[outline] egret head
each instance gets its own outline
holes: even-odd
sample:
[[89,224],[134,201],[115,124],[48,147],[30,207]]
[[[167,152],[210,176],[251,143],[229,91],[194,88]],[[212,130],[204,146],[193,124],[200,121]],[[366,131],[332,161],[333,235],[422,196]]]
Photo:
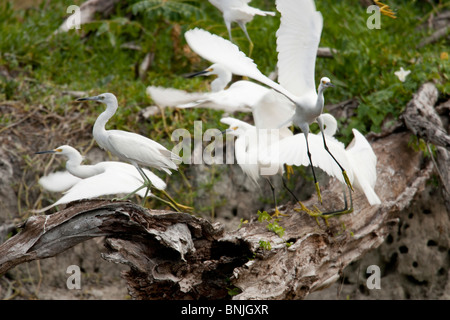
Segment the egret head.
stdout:
[[117,99],[114,94],[110,93],[104,93],[97,96],[82,98],[77,99],[77,101],[88,101],[86,100],[98,101],[105,104],[109,105],[114,103],[117,104]]
[[187,78],[194,78],[192,77],[203,75],[203,76],[216,75],[226,74],[231,73],[225,67],[220,64],[216,63],[205,69],[204,70],[186,75]]
[[228,125],[229,125],[229,128],[221,132],[224,133],[229,134],[237,137],[241,135],[245,134],[246,131],[252,128],[253,127],[249,124],[243,121],[229,117],[225,117],[227,118],[223,118],[219,121]]
[[224,131],[224,133],[229,134],[232,136],[234,136],[238,137],[243,134],[244,134],[245,131],[238,125],[233,125]]
[[51,154],[68,155],[76,153],[80,153],[77,150],[72,147],[68,145],[63,145],[54,149],[45,151],[41,151],[34,153],[37,154]]
[[330,87],[334,87],[334,86],[331,82],[331,80],[327,77],[322,77],[320,81],[320,85],[318,85],[325,89],[326,88]]

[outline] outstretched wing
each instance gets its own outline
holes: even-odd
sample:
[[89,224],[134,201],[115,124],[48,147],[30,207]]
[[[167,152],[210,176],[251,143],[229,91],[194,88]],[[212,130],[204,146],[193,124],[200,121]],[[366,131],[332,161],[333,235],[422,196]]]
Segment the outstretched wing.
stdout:
[[[307,154],[306,141],[304,134],[300,133],[293,136],[280,140],[278,144],[272,144],[269,154],[271,163],[276,163],[299,166],[309,166],[310,164]],[[317,167],[325,171],[328,175],[333,176],[343,183],[345,183],[342,173],[339,167],[336,163],[323,147],[323,142],[321,134],[309,134],[308,138],[313,166]],[[350,166],[350,162],[348,158],[343,144],[332,137],[327,137],[327,144],[330,151],[343,167],[347,170],[347,174],[351,182],[353,182],[354,176]],[[264,160],[268,163],[268,158]]]
[[377,177],[376,168],[377,158],[371,146],[364,136],[356,129],[351,129],[355,137],[347,149],[352,168],[355,176],[355,188],[361,190],[365,193],[366,197],[371,205],[380,204],[381,202],[374,189]]
[[283,87],[296,96],[301,96],[306,93],[311,92],[315,92],[315,65],[317,52],[319,45],[323,24],[323,19],[321,13],[317,11],[313,0],[277,0],[276,5],[278,10],[281,14],[281,19],[280,26],[276,33],[277,37],[278,65],[279,75],[278,80]]
[[219,63],[223,65],[231,72],[236,75],[245,76],[251,78],[264,84],[283,94],[293,101],[296,98],[287,90],[277,83],[273,81],[259,71],[257,66],[252,59],[248,57],[234,44],[228,40],[208,32],[202,29],[196,28],[186,32],[185,37],[187,42],[193,51],[194,51],[203,58],[213,63]]
[[284,96],[279,93],[272,90],[268,90],[264,96],[254,105],[252,113],[255,123],[255,127],[263,129],[278,129],[282,123],[286,123],[293,117],[295,110],[295,105],[288,99]]
[[151,97],[154,102],[161,107],[172,107],[193,102],[204,97],[206,93],[199,93],[195,92],[193,93],[182,90],[171,88],[165,88],[157,86],[149,86],[146,90],[149,97]]
[[53,192],[62,192],[67,190],[75,184],[81,180],[81,178],[76,177],[67,171],[57,171],[44,176],[39,179],[39,184],[46,190]]

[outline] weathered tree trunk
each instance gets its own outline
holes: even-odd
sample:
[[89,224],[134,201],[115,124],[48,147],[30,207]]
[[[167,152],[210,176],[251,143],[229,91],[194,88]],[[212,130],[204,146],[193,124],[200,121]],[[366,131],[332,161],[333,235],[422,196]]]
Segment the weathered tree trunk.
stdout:
[[[438,98],[438,92],[435,86],[430,83],[425,83],[415,96],[407,105],[403,116],[406,126],[418,137],[423,139],[429,144],[433,144],[436,148],[436,167],[441,182],[443,186],[442,192],[445,200],[447,208],[450,211],[450,136],[444,127],[443,123],[437,111],[434,106]],[[449,115],[448,108],[447,115]]]
[[[424,186],[434,169],[433,162],[408,146],[411,134],[404,126],[399,126],[395,131],[385,135],[372,135],[371,144],[378,158],[377,169],[378,177],[375,190],[382,201],[382,205],[370,206],[363,194],[357,191],[353,193],[354,213],[329,219],[328,225],[309,216],[305,213],[295,211],[298,205],[288,204],[281,212],[289,215],[279,219],[278,224],[286,230],[281,237],[267,228],[270,221],[257,221],[256,217],[234,232],[225,232],[220,223],[212,224],[204,219],[183,213],[148,210],[129,202],[115,202],[103,200],[93,200],[74,203],[63,210],[48,216],[32,216],[21,226],[22,230],[0,246],[0,275],[22,262],[51,257],[91,237],[105,237],[106,253],[101,256],[108,261],[125,264],[130,268],[121,275],[126,279],[130,295],[137,299],[303,299],[311,292],[327,286],[335,282],[345,267],[382,243],[390,230],[397,222],[399,212],[409,206],[414,197]],[[342,186],[333,178],[329,185],[323,188],[324,210],[343,208]],[[424,85],[412,100],[411,107],[419,102],[431,106],[435,105],[434,86]],[[309,207],[317,204],[317,196],[303,203]],[[234,295],[229,294],[229,289],[234,289]],[[448,166],[444,172],[448,178]]]

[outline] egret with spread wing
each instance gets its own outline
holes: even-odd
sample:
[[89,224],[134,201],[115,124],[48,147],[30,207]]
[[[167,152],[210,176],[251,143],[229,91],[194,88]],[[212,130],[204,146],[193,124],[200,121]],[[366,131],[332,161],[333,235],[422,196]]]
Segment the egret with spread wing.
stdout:
[[259,71],[253,60],[249,58],[235,45],[229,41],[206,31],[197,28],[186,32],[185,37],[190,47],[203,58],[213,62],[223,64],[234,74],[248,77],[258,81],[272,88],[287,97],[295,106],[295,113],[291,118],[277,125],[281,128],[292,123],[301,129],[304,134],[306,142],[307,155],[312,168],[316,190],[321,203],[320,189],[315,174],[308,142],[309,125],[315,121],[319,121],[319,127],[322,132],[324,148],[338,165],[347,185],[352,189],[351,184],[346,171],[328,149],[323,131],[323,125],[318,118],[323,110],[325,89],[332,86],[329,78],[325,77],[321,78],[317,92],[315,82],[315,61],[322,31],[323,21],[321,13],[317,11],[313,0],[276,0],[277,10],[281,13],[281,22],[277,34],[278,67],[280,84],[273,81]]
[[[272,175],[283,175],[284,169],[283,165],[309,166],[309,159],[305,151],[306,141],[302,132],[296,135],[267,131],[269,136],[265,145],[258,142],[255,137],[257,128],[245,122],[232,118],[222,118],[220,121],[230,126],[227,133],[237,136],[235,147],[236,160],[243,171],[255,184],[260,177],[266,178],[272,189],[275,205],[276,199],[273,186],[268,177]],[[372,205],[380,204],[380,200],[374,190],[376,179],[376,156],[367,140],[358,130],[353,129],[354,139],[346,149],[344,144],[333,137],[337,129],[336,119],[331,114],[323,114],[319,116],[324,126],[323,133],[327,136],[329,148],[341,163],[351,168],[348,175],[350,180],[358,191],[364,193],[368,201]],[[328,174],[335,177],[344,184],[346,183],[336,162],[329,158],[326,150],[320,146],[323,138],[318,134],[311,134],[311,151],[314,165]],[[311,211],[304,206],[287,186],[283,177],[283,185],[301,206],[302,210],[315,217],[327,217],[353,212],[351,192],[350,194],[351,207],[348,208],[344,192],[345,209],[329,212]],[[274,166],[277,170],[265,171],[261,168],[268,168]],[[304,147],[298,148],[299,145]]]
[[147,94],[160,106],[175,106],[178,108],[207,108],[217,110],[222,110],[228,113],[238,112],[251,112],[253,107],[270,89],[253,82],[242,80],[234,82],[227,88],[228,83],[231,81],[232,74],[226,69],[219,64],[215,64],[202,71],[191,74],[190,77],[204,75],[204,76],[213,75],[219,76],[211,83],[211,92],[197,93],[192,93],[181,90],[151,86],[147,87]]

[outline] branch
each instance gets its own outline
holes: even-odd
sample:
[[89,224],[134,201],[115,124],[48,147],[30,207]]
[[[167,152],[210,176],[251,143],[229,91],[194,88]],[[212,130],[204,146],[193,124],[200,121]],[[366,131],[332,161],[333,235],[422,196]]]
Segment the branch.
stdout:
[[[322,289],[337,280],[345,267],[382,243],[392,227],[397,223],[401,211],[407,209],[414,198],[423,188],[434,170],[433,163],[408,146],[411,134],[405,127],[397,126],[395,130],[383,135],[372,135],[371,144],[377,158],[377,181],[375,190],[382,201],[382,205],[370,206],[363,194],[358,191],[353,192],[354,213],[328,220],[328,225],[309,216],[305,213],[296,211],[298,204],[287,204],[281,212],[288,215],[279,219],[278,224],[285,229],[282,237],[268,229],[268,224],[275,221],[258,221],[255,214],[253,219],[234,232],[225,232],[219,223],[213,224],[206,220],[188,214],[145,209],[130,202],[116,202],[105,200],[76,201],[63,210],[48,216],[32,216],[21,226],[22,230],[0,246],[0,275],[21,263],[54,256],[81,242],[94,237],[104,237],[107,250],[101,257],[111,262],[126,264],[130,269],[121,275],[126,279],[130,295],[135,299],[232,299],[303,299],[311,292]],[[437,98],[434,86],[427,84],[421,87],[408,105],[403,118],[413,132],[424,133],[426,137],[441,134],[436,125],[441,120],[430,113]],[[324,211],[340,209],[344,206],[341,184],[335,179],[331,179],[329,185],[323,187],[324,207],[319,208]],[[448,176],[448,150],[440,146],[437,153],[446,152],[446,157],[437,158],[447,163],[444,173]],[[303,203],[309,207],[319,204],[315,195]],[[429,127],[422,129],[423,121],[429,121]],[[229,289],[235,294],[230,296]]]
[[[407,105],[403,117],[404,122],[408,128],[416,135],[429,143],[436,145],[436,160],[435,165],[445,190],[444,195],[447,207],[450,211],[450,136],[445,129],[442,121],[439,115],[440,111],[445,116],[445,109],[448,108],[450,100],[436,108],[434,106],[438,98],[438,92],[433,83],[427,83],[420,87],[414,97]],[[447,110],[447,118],[449,114]]]
[[[212,224],[206,220],[182,213],[148,210],[129,202],[117,202],[93,200],[75,203],[63,210],[48,216],[33,216],[24,223],[21,231],[0,246],[0,274],[21,263],[53,256],[89,238],[104,236],[108,252],[102,257],[109,261],[128,265],[131,269],[122,275],[127,281],[130,294],[134,299],[229,299],[228,288],[235,286],[242,292],[233,298],[238,299],[278,299],[303,298],[310,292],[330,284],[338,278],[341,270],[347,265],[382,243],[391,226],[396,223],[396,214],[408,206],[414,196],[424,185],[432,170],[430,163],[423,164],[421,155],[407,147],[410,133],[401,131],[373,142],[373,148],[378,157],[378,179],[376,190],[384,205],[371,207],[366,201],[364,195],[357,192],[353,194],[355,213],[329,220],[329,226],[317,225],[314,219],[305,214],[295,211],[295,206],[287,205],[283,211],[290,216],[281,218],[279,223],[286,231],[282,238],[267,229],[267,223],[259,222],[255,219],[236,231],[225,233],[219,224]],[[343,206],[342,189],[335,179],[323,192],[324,201],[332,209]],[[271,250],[265,250],[260,247],[260,239],[271,244]],[[314,197],[304,203],[308,206],[316,205],[318,200]],[[286,242],[293,243],[288,248]]]

